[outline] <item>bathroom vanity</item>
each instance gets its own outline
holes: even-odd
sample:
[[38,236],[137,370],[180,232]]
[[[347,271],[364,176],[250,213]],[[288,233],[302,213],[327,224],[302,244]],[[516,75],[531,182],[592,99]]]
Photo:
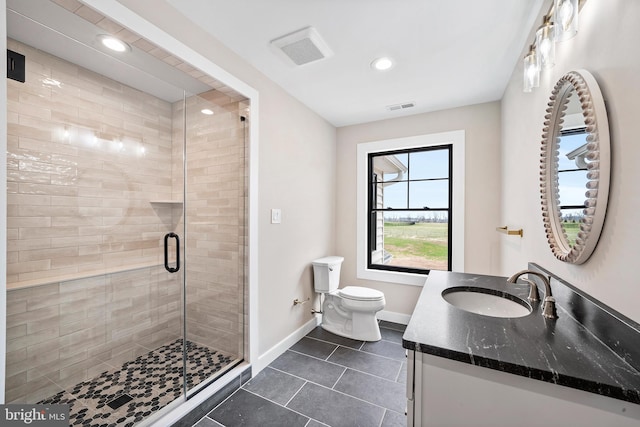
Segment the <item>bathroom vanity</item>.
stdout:
[[[431,271],[403,337],[403,347],[408,350],[407,411],[408,426],[557,426],[639,426],[640,421],[640,329],[638,325],[533,264],[528,268],[551,277],[551,285],[557,308],[558,319],[546,319],[540,313],[540,302],[528,302],[529,284],[509,284],[504,277],[435,271]],[[448,303],[444,297],[452,288],[500,295],[529,308],[532,312],[518,317],[499,317],[471,312]],[[544,299],[544,288],[538,282],[538,287]]]

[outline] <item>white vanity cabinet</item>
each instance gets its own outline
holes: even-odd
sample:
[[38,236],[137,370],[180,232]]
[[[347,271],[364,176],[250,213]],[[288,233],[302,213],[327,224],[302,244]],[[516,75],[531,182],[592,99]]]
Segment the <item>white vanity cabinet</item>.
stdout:
[[476,427],[550,426],[575,427],[638,427],[640,423],[640,405],[595,394],[444,358],[409,349],[407,376],[407,425],[411,427],[459,427],[463,426]]

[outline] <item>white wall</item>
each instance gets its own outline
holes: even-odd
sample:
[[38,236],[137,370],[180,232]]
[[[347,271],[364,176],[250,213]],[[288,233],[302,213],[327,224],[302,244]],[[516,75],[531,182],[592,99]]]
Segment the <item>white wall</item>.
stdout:
[[[207,33],[182,16],[171,6],[161,0],[119,0],[122,4],[258,91],[259,95],[259,193],[258,208],[259,214],[258,319],[258,354],[264,353],[312,318],[309,304],[293,306],[294,298],[305,299],[313,295],[313,288],[310,261],[333,252],[334,242],[335,128],[303,105]],[[282,223],[277,225],[270,223],[270,208],[282,208]],[[240,25],[243,17],[237,17]]]
[[[580,30],[575,38],[558,44],[556,66],[549,72],[543,73],[540,87],[528,94],[522,92],[522,65],[516,68],[502,101],[502,217],[504,222],[524,229],[524,239],[503,239],[501,273],[507,275],[525,267],[529,260],[538,263],[618,311],[636,321],[640,321],[639,287],[637,266],[639,250],[640,232],[636,219],[640,208],[640,191],[636,188],[640,180],[640,145],[638,141],[638,121],[640,117],[640,56],[637,51],[640,38],[640,2],[633,0],[619,0],[587,1],[580,14]],[[584,264],[577,266],[564,263],[554,259],[546,241],[540,210],[538,179],[539,149],[546,105],[555,81],[569,70],[585,69],[591,72],[599,82],[607,107],[611,134],[612,170],[609,205],[601,238],[591,258]]]
[[336,207],[336,254],[345,257],[341,272],[341,284],[373,287],[385,293],[386,304],[385,311],[411,315],[422,287],[360,280],[356,278],[356,152],[358,143],[459,130],[465,130],[465,255],[464,271],[469,272],[491,274],[498,270],[500,261],[499,248],[501,237],[495,230],[499,224],[500,152],[500,102],[494,102],[471,106],[338,128]]

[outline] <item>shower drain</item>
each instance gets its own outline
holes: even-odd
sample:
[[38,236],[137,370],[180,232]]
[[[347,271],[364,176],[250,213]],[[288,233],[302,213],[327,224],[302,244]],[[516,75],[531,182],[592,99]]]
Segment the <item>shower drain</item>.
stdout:
[[124,394],[120,396],[107,403],[107,407],[108,406],[114,410],[118,409],[119,408],[134,399],[132,397],[126,394]]

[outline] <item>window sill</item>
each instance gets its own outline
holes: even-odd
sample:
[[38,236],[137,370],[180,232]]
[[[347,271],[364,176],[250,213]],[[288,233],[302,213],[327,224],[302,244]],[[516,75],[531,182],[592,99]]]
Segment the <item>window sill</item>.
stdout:
[[377,281],[423,287],[428,277],[428,274],[422,274],[401,272],[377,270],[364,268],[358,268],[357,275],[358,279]]

